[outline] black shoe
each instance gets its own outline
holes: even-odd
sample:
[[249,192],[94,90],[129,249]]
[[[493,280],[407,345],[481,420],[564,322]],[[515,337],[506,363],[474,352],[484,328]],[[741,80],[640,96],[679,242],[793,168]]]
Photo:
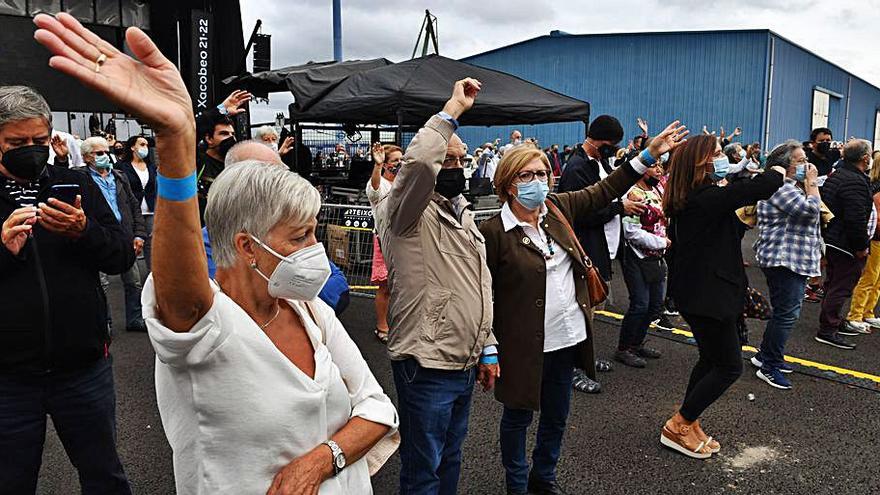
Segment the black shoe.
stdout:
[[643,358],[652,359],[658,359],[662,357],[662,353],[658,350],[643,345],[639,348],[634,351],[636,355]]
[[528,494],[547,495],[567,495],[567,491],[566,493],[555,480],[551,482],[534,480],[530,478],[528,482]]
[[642,358],[638,356],[631,351],[627,350],[617,350],[614,355],[614,359],[628,366],[638,368],[644,368],[646,365],[646,361]]
[[576,368],[573,377],[572,384],[574,389],[580,392],[590,394],[597,394],[601,392],[601,384],[589,378],[583,370]]
[[856,345],[842,338],[838,333],[824,335],[826,334],[820,334],[815,337],[815,340],[820,343],[846,350],[851,350],[855,349]]
[[676,328],[675,324],[667,314],[661,314],[659,318],[651,323],[656,327],[663,330],[670,331],[674,330]]

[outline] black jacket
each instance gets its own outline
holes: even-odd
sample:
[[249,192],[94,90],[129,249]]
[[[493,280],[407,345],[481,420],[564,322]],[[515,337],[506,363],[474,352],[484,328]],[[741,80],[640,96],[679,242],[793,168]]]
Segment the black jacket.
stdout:
[[821,189],[822,200],[835,216],[823,232],[823,238],[828,248],[834,248],[851,255],[868,248],[870,240],[868,233],[868,223],[873,203],[871,187],[868,176],[852,165],[845,162],[828,178]]
[[836,150],[829,150],[828,154],[823,158],[814,153],[812,149],[805,147],[804,150],[809,162],[816,166],[818,174],[821,176],[826,176],[832,173],[834,166],[840,159],[840,152]]
[[146,163],[149,177],[146,187],[142,186],[140,178],[130,161],[120,161],[114,168],[124,173],[128,180],[131,190],[134,194],[139,205],[145,199],[149,211],[154,213],[157,191],[157,172],[156,167],[149,163]]
[[[125,233],[145,240],[148,236],[139,201],[133,192],[126,176],[121,172],[117,170],[112,170],[111,173],[114,177],[116,182],[116,188],[117,204],[122,218],[120,223]],[[90,181],[94,182],[88,167],[86,166],[73,169],[87,177]],[[103,200],[103,193],[101,197]]]
[[[93,181],[79,172],[48,165],[46,176],[41,181],[37,202],[46,202],[53,184],[80,184],[83,207],[87,217],[87,227],[82,237],[75,240],[53,234],[36,224],[32,236],[17,257],[13,255],[0,244],[0,363],[0,373],[38,373],[54,370],[74,369],[87,366],[105,354],[109,340],[105,298],[99,282],[99,270],[111,274],[119,274],[129,269],[135,261],[132,236],[124,232]],[[0,218],[6,218],[19,206],[0,188]]]
[[[619,201],[614,201],[609,205],[596,211],[577,221],[573,226],[578,239],[584,249],[605,280],[611,280],[611,260],[607,241],[605,236],[604,225],[615,217],[623,213],[623,204]],[[601,164],[587,155],[582,146],[578,146],[571,155],[559,182],[558,193],[576,191],[597,183],[601,180],[599,169]]]
[[734,317],[742,312],[747,282],[743,263],[737,215],[734,210],[747,205],[754,205],[757,201],[768,199],[784,182],[783,175],[771,169],[751,179],[741,180],[722,187],[712,184],[698,187],[689,194],[685,208],[673,216],[667,231],[672,243],[667,255],[671,257],[669,280],[669,292],[681,312],[722,320]]

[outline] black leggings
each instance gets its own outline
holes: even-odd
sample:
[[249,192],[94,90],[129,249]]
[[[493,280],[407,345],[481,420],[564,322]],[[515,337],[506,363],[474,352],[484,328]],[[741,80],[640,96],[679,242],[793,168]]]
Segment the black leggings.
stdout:
[[691,373],[684,401],[679,413],[688,421],[694,421],[730,387],[739,377],[743,370],[741,347],[736,324],[736,318],[722,320],[682,313],[683,317],[690,327],[699,348],[699,358]]

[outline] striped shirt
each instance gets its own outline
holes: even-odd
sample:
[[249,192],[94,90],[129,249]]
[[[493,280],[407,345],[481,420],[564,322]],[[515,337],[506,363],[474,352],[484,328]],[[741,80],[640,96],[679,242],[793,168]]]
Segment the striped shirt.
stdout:
[[820,264],[821,255],[820,232],[820,199],[815,196],[807,196],[803,190],[797,187],[794,180],[786,179],[785,183],[767,200],[757,202],[757,226],[759,230],[758,238],[754,245],[758,265],[763,268],[782,267],[800,275],[811,277],[821,275]]
[[5,177],[0,176],[0,187],[15,203],[19,208],[29,206],[36,206],[37,200],[37,196],[39,192],[39,182],[30,182],[22,184],[14,181]]

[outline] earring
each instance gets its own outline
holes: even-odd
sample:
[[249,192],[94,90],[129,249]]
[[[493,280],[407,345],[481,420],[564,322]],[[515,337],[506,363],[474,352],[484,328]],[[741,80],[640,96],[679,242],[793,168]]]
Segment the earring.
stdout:
[[251,268],[256,270],[257,269],[257,265],[255,259],[253,259],[250,264],[250,266]]

